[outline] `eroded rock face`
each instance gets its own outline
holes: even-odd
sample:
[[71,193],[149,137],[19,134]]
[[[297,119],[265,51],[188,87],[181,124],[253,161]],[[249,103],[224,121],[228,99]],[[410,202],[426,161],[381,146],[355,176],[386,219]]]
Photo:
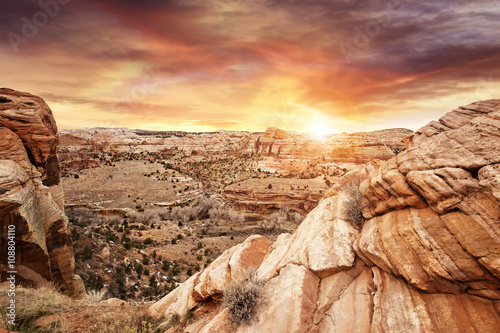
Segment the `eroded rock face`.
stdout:
[[[269,249],[258,269],[260,277],[267,280],[262,292],[268,301],[262,304],[255,319],[251,324],[237,328],[239,332],[499,332],[500,322],[500,100],[489,100],[458,108],[406,138],[407,150],[386,162],[373,161],[347,174],[339,180],[293,234],[282,234]],[[230,332],[228,312],[219,305],[209,314],[200,315],[192,326],[203,332]],[[352,194],[348,184],[352,184],[363,194],[360,206],[365,222],[360,231],[351,222],[348,207]],[[193,307],[169,307],[170,314]],[[188,283],[178,289],[177,294],[194,287]],[[221,268],[228,264],[224,254],[220,259]],[[209,267],[202,275],[217,271],[217,267]],[[186,304],[193,295],[191,291],[181,304]],[[268,137],[275,138],[278,134],[270,131]],[[222,285],[210,297],[217,297]],[[234,279],[225,279],[225,286]],[[152,308],[161,308],[161,301]]]
[[59,175],[60,169],[56,150],[58,141],[56,125],[50,109],[40,97],[7,89],[0,89],[0,95],[3,101],[0,106],[0,228],[2,237],[0,239],[0,257],[2,261],[1,282],[7,279],[7,232],[9,224],[16,226],[16,283],[32,286],[39,286],[54,283],[69,296],[78,297],[86,292],[80,277],[73,274],[74,264],[73,246],[68,228],[68,221],[64,213],[63,192]]

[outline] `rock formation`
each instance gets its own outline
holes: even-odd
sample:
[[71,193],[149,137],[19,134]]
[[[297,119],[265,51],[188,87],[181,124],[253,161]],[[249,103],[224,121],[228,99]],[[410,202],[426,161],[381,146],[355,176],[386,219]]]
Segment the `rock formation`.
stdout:
[[9,89],[0,89],[0,175],[0,233],[1,282],[7,279],[7,271],[12,271],[7,265],[7,234],[9,225],[15,225],[16,253],[15,267],[16,275],[16,282],[24,285],[39,286],[53,282],[67,294],[77,298],[84,293],[84,287],[80,277],[73,274],[74,264],[73,247],[68,228],[68,221],[64,213],[63,190],[60,181],[60,168],[57,153],[58,136],[56,124],[50,109],[44,101],[39,97]]
[[281,207],[287,207],[293,210],[303,213],[308,213],[315,207],[321,198],[321,194],[306,190],[297,190],[291,193],[276,192],[270,191],[260,191],[249,188],[239,188],[233,187],[225,190],[224,193],[225,198],[231,202],[235,209],[253,212],[278,210]]
[[[193,309],[195,321],[180,328],[185,332],[230,332],[229,314],[219,301],[223,292],[232,281],[245,278],[241,275],[248,267],[257,268],[258,275],[267,281],[262,291],[266,299],[260,306],[253,322],[236,328],[237,332],[499,332],[500,325],[500,100],[488,100],[461,107],[405,138],[406,150],[386,162],[373,161],[349,173],[339,180],[293,234],[282,234],[271,247],[261,236],[253,236],[243,243],[227,251],[218,259],[150,308],[151,316],[164,319],[167,326],[169,316],[175,313],[181,315]],[[354,209],[361,210],[364,220],[360,229],[355,225],[351,213],[353,190],[361,192],[362,200]],[[252,256],[253,260],[241,260]]]
[[331,135],[322,140],[312,139],[310,135],[290,132],[271,127],[267,129],[265,133],[257,133],[229,131],[221,131],[208,133],[158,132],[138,130],[132,130],[124,128],[100,128],[60,131],[60,143],[61,151],[73,151],[77,150],[97,152],[104,151],[113,153],[144,152],[164,153],[169,154],[182,151],[187,155],[229,154],[244,157],[269,157],[283,159],[311,159],[317,157],[322,157],[329,161],[347,163],[365,163],[373,159],[379,159],[386,160],[393,157],[394,153],[404,148],[401,139],[412,132],[404,129],[397,129],[360,133]]

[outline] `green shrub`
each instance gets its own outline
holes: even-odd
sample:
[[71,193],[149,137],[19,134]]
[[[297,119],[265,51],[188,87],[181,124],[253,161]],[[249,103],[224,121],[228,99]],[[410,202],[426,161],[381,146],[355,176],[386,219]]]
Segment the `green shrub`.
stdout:
[[85,246],[85,247],[83,250],[75,252],[74,258],[75,256],[75,262],[81,261],[84,262],[90,260],[92,257],[93,252],[91,248],[89,246]]
[[194,319],[194,315],[193,311],[189,310],[182,316],[183,325],[189,325]]
[[259,278],[254,270],[249,270],[247,279],[231,283],[226,289],[223,294],[223,306],[229,310],[230,321],[233,327],[237,327],[248,324],[254,319],[257,313],[259,305],[261,305],[263,301],[262,288],[265,284],[264,280]]

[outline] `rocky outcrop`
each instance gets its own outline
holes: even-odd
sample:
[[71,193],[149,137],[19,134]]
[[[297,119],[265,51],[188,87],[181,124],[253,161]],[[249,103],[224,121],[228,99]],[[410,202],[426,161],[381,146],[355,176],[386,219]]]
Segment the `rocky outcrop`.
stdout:
[[303,213],[308,213],[317,205],[322,195],[309,190],[297,190],[291,193],[281,192],[273,192],[272,190],[260,191],[249,188],[230,187],[224,190],[224,197],[237,209],[252,212],[271,212],[284,207]]
[[203,271],[194,275],[183,284],[182,287],[176,289],[150,308],[150,312],[153,317],[158,318],[167,317],[175,313],[183,313],[193,308],[203,301],[221,294],[226,286],[233,280],[239,280],[244,278],[246,273],[250,269],[256,269],[260,266],[269,247],[271,245],[268,240],[261,236],[251,236],[244,242],[226,251]]
[[[266,281],[262,291],[266,301],[261,304],[253,323],[235,328],[237,332],[497,332],[500,325],[500,167],[500,100],[489,100],[458,108],[406,138],[407,150],[386,162],[373,161],[349,173],[339,180],[293,234],[282,234],[268,249],[257,271],[260,277]],[[196,298],[195,285],[201,276],[227,266],[224,256],[151,308],[159,316],[195,309],[195,323],[185,328],[186,332],[217,332],[230,332],[228,311],[217,301],[224,290],[234,279],[228,278],[200,298]],[[354,225],[351,207],[361,210],[364,220],[360,229]],[[358,190],[362,201],[353,200]]]
[[[63,190],[60,181],[60,168],[56,151],[58,142],[57,129],[51,110],[40,97],[7,89],[0,89],[0,159],[0,233],[1,282],[6,280],[8,271],[16,271],[16,282],[25,285],[38,286],[54,283],[69,296],[78,297],[84,293],[84,287],[80,277],[73,274],[74,264],[73,247],[68,228],[68,220],[64,213]],[[7,236],[10,226],[15,226],[15,269],[10,269],[7,265]]]

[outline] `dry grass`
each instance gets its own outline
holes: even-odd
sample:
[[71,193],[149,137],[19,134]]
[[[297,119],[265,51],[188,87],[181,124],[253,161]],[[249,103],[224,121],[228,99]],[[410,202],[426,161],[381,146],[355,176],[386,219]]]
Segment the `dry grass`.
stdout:
[[0,327],[20,332],[37,333],[64,333],[77,332],[100,333],[108,332],[115,333],[152,333],[159,332],[157,324],[146,313],[147,304],[120,306],[110,306],[95,304],[104,297],[105,291],[97,292],[93,291],[89,292],[86,298],[81,300],[73,300],[50,288],[33,289],[29,288],[16,287],[16,324],[13,328],[8,323],[6,308],[9,301],[7,289],[0,289]]
[[146,313],[146,308],[142,307],[138,308],[130,306],[125,308],[118,308],[113,312],[108,312],[101,317],[97,317],[99,324],[99,330],[96,332],[123,333],[151,333],[160,332],[157,325]]
[[235,281],[228,286],[224,292],[223,297],[223,306],[229,310],[229,315],[231,324],[233,327],[237,327],[251,323],[257,314],[258,308],[263,302],[262,289],[265,284],[265,281],[259,278],[254,270],[249,270],[247,278],[241,281]]
[[36,330],[34,321],[45,315],[49,315],[64,311],[70,310],[75,304],[71,299],[51,288],[45,287],[38,289],[33,289],[17,287],[15,292],[16,308],[16,326],[13,327],[8,324],[7,314],[5,308],[9,301],[8,292],[6,289],[0,289],[0,303],[2,306],[0,316],[0,326],[16,330],[20,332],[44,332],[47,330]]
[[343,190],[346,191],[346,196],[343,203],[346,214],[346,219],[354,224],[359,228],[361,228],[364,222],[364,220],[361,209],[362,208],[363,196],[359,188],[359,181],[353,181],[344,186]]
[[101,289],[100,291],[96,290],[92,290],[88,291],[86,296],[86,300],[88,304],[96,304],[100,302],[104,297],[107,292],[107,290],[105,289]]

